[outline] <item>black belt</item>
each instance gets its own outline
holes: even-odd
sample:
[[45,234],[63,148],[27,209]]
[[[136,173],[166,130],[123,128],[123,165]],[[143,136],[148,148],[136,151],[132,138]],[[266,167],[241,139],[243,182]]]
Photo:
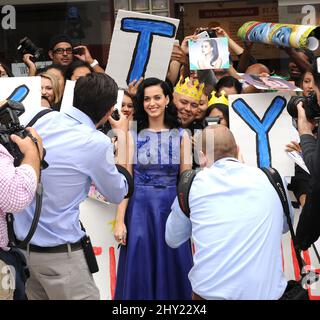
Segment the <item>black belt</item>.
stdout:
[[[68,244],[64,244],[56,246],[50,247],[43,247],[31,244],[29,244],[29,250],[30,252],[47,253],[61,253],[68,252]],[[69,243],[70,247],[71,247],[71,251],[76,251],[82,249],[81,239],[78,242],[74,243]],[[27,250],[28,245],[25,246],[20,249]],[[17,244],[18,244],[22,241],[18,241],[17,239]]]

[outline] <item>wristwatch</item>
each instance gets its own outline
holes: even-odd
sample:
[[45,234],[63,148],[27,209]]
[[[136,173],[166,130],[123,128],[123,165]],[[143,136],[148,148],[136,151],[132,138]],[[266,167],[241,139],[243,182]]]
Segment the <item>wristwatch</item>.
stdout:
[[99,63],[95,58],[92,63],[89,65],[93,68],[97,65],[99,65]]

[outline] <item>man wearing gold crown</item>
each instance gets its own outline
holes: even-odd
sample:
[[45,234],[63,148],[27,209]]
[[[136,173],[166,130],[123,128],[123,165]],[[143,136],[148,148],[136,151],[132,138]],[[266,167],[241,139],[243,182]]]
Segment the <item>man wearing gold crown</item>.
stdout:
[[182,76],[176,86],[173,94],[174,98],[174,102],[177,108],[179,118],[181,122],[181,127],[185,128],[189,127],[194,120],[196,115],[198,111],[199,102],[201,98],[204,88],[204,84],[199,84],[199,80],[191,80],[188,77],[183,80]]

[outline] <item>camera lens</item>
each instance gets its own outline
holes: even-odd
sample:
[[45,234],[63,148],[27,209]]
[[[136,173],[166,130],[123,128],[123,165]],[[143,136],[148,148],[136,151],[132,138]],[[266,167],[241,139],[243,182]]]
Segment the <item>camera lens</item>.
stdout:
[[37,60],[42,56],[43,50],[42,48],[38,48],[28,37],[24,37],[24,38],[20,40],[19,45],[17,48],[18,51],[21,55],[28,54],[26,53],[31,54],[33,55],[35,60]]
[[300,101],[304,104],[306,98],[301,96],[292,96],[287,105],[287,110],[291,117],[295,118],[299,117],[298,116],[297,106]]

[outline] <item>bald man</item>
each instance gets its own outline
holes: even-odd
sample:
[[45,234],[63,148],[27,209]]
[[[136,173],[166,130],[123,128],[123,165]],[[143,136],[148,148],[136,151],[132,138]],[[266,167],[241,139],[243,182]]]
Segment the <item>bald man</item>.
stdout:
[[194,292],[193,299],[198,300],[220,299],[252,300],[266,300],[279,299],[285,291],[287,282],[282,271],[281,244],[282,232],[289,231],[283,219],[283,211],[281,202],[275,190],[265,175],[260,169],[243,164],[237,160],[237,146],[233,135],[229,129],[220,125],[206,127],[201,136],[197,137],[200,164],[203,169],[195,177],[190,190],[189,197],[190,219],[182,212],[176,199],[172,206],[172,210],[166,224],[166,241],[168,245],[174,248],[178,247],[192,236],[195,246],[194,265],[189,274],[189,278]]

